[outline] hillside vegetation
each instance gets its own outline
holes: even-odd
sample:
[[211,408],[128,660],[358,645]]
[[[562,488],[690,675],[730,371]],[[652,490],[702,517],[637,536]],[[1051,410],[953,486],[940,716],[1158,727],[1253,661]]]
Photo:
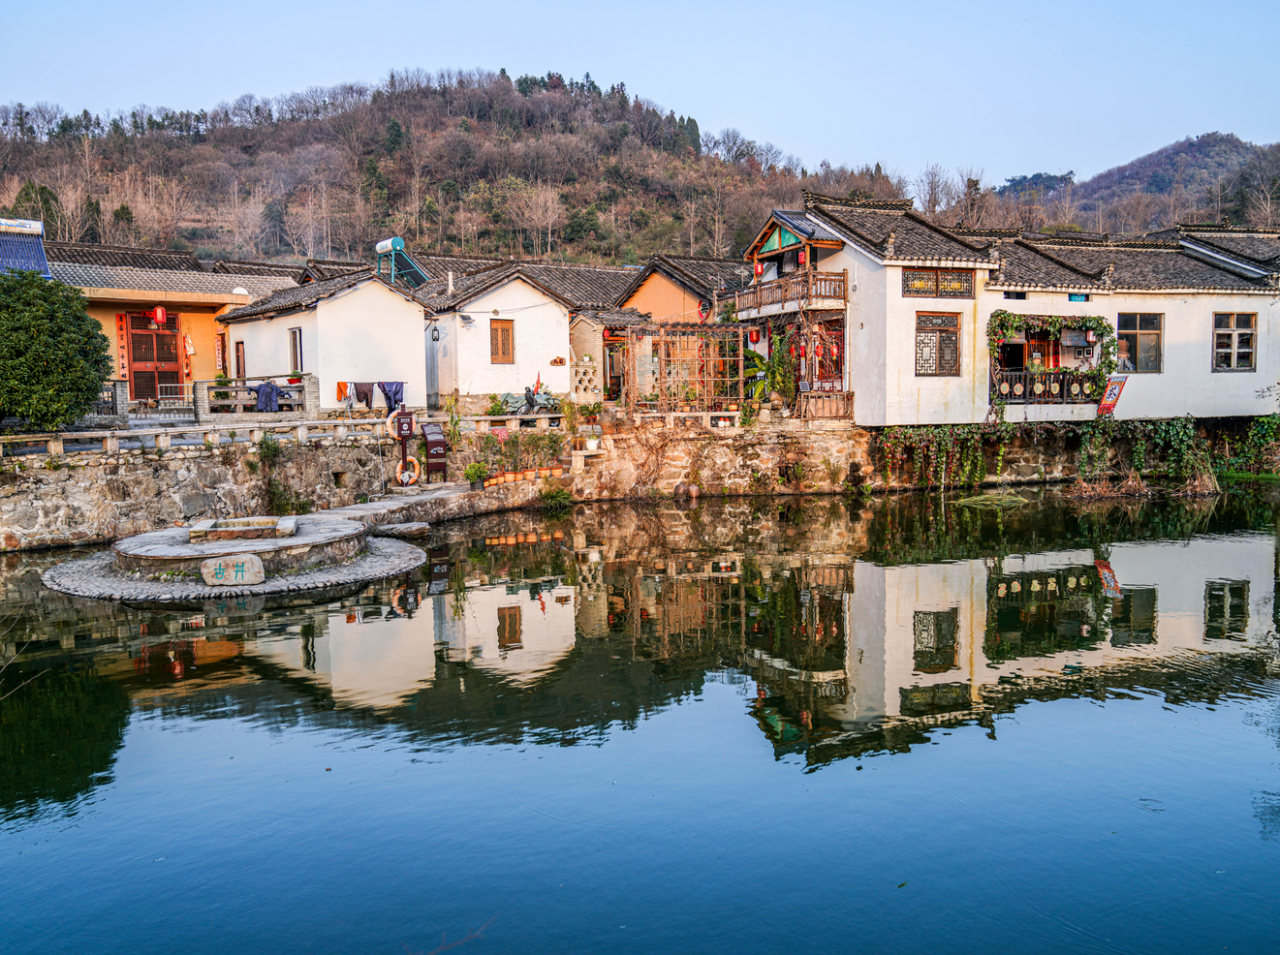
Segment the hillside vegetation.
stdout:
[[510,78],[504,71],[391,72],[379,85],[347,84],[262,100],[250,94],[203,111],[139,108],[103,117],[47,104],[0,104],[0,208],[12,215],[43,219],[51,239],[191,248],[203,258],[292,258],[365,257],[376,241],[394,233],[429,251],[637,263],[657,251],[729,256],[746,244],[772,208],[799,206],[802,191],[887,198],[913,197],[923,214],[949,225],[1139,232],[1187,219],[1274,224],[1272,208],[1280,194],[1280,146],[1259,147],[1216,133],[1183,141],[1077,185],[1070,174],[1017,176],[995,189],[979,172],[928,166],[913,178],[871,163],[807,168],[772,144],[753,141],[733,129],[704,133],[695,120],[635,95],[620,83],[602,89],[588,75],[579,82],[556,73]]

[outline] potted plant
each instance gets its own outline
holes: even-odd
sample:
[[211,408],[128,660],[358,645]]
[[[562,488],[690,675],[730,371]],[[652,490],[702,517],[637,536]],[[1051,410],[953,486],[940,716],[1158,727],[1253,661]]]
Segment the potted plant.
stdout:
[[485,485],[486,469],[484,464],[478,461],[467,465],[464,471],[464,476],[470,483],[471,490],[481,490]]
[[584,422],[590,424],[596,423],[598,417],[603,407],[602,403],[597,401],[582,406],[581,410]]
[[598,450],[599,444],[599,438],[595,436],[590,436],[585,439],[585,450],[590,451],[594,451]]

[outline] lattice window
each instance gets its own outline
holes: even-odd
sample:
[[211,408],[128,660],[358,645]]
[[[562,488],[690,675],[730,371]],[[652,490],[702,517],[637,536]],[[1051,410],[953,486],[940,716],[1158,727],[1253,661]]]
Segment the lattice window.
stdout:
[[491,344],[491,363],[514,363],[514,322],[507,320],[490,320]]
[[500,650],[518,649],[522,647],[521,607],[510,607],[498,608],[498,642]]
[[1206,584],[1205,603],[1205,635],[1207,639],[1241,639],[1246,636],[1249,623],[1249,581],[1211,581]]
[[974,298],[974,273],[969,270],[908,269],[904,268],[902,272],[902,295],[908,297]]
[[913,616],[914,656],[914,669],[919,672],[939,673],[955,667],[956,663],[958,624],[958,607],[943,611],[916,611]]
[[1256,314],[1216,313],[1214,317],[1214,355],[1213,368],[1214,372],[1227,371],[1254,371]]
[[904,268],[902,274],[902,292],[903,296],[930,297],[937,297],[937,272],[933,270],[917,270]]
[[959,329],[959,316],[951,314],[918,314],[915,343],[917,376],[960,376]]

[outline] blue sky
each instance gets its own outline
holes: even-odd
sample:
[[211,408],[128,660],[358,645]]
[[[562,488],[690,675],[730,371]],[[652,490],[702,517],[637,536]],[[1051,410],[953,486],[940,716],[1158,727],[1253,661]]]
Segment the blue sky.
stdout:
[[[55,102],[69,110],[102,112],[145,105],[199,109],[247,92],[265,96],[349,80],[379,81],[391,67],[507,69],[510,74],[557,72],[579,78],[588,71],[601,86],[624,80],[631,91],[698,120],[703,132],[734,125],[750,138],[770,141],[809,164],[876,162],[913,177],[926,163],[981,168],[990,182],[1021,173],[1075,171],[1081,179],[1188,135],[1221,130],[1261,144],[1280,141],[1280,75],[1271,52],[1280,18],[1276,0],[1224,0],[1206,5],[1137,2],[1021,3],[752,2],[544,3],[299,3],[231,0],[208,4],[137,1],[125,6],[64,0],[53,19],[41,5],[24,4],[6,13],[7,54],[0,68],[0,101]],[[54,23],[70,28],[53,40],[47,36]]]

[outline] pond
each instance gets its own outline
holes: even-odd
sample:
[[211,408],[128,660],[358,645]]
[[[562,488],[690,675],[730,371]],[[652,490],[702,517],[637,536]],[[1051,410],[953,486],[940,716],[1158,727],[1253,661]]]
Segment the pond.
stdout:
[[76,553],[11,556],[0,563],[0,642],[11,663],[0,694],[41,673],[0,704],[0,948],[7,953],[430,953],[457,942],[459,952],[1190,952],[1261,949],[1272,943],[1271,913],[1280,901],[1280,660],[1276,638],[1276,498],[1240,490],[1211,501],[1073,505],[1032,493],[1020,508],[974,508],[937,495],[871,499],[728,499],[692,507],[592,505],[556,521],[533,513],[494,515],[439,527],[422,570],[355,591],[281,606],[234,600],[177,613],[67,598],[41,588],[39,571]]

